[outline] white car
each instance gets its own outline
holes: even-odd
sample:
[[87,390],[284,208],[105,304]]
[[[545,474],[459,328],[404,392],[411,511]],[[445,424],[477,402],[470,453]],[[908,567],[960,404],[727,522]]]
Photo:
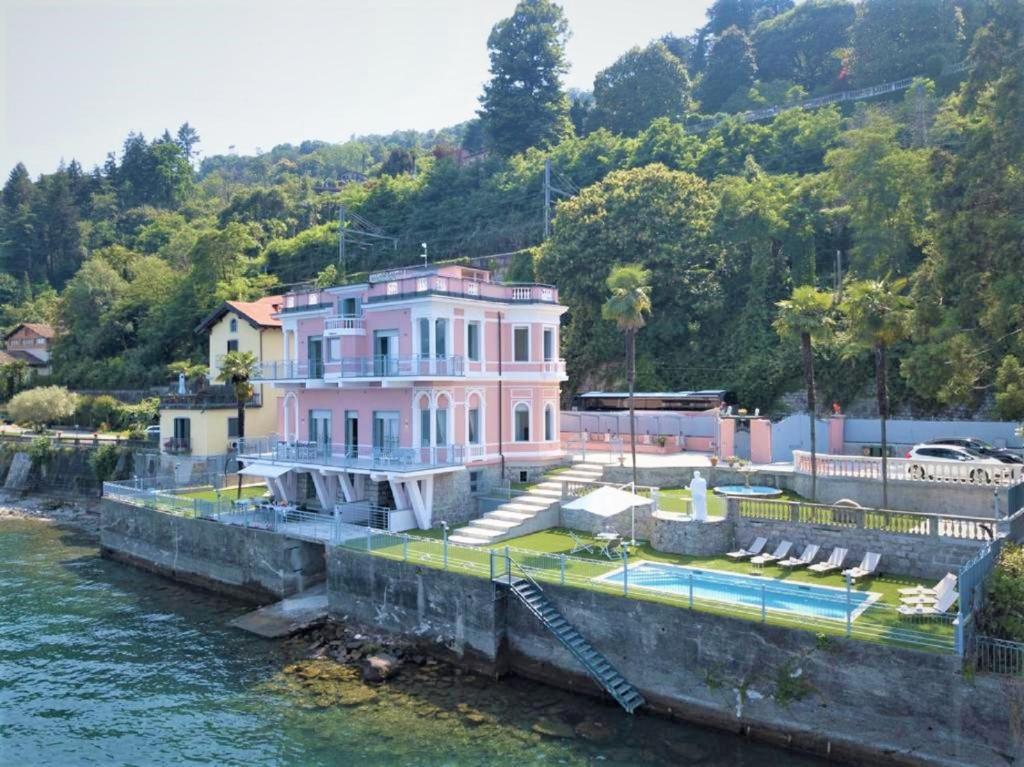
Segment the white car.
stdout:
[[[988,458],[965,448],[949,445],[917,444],[904,457],[911,462],[908,467],[908,476],[913,479],[954,479],[959,478],[980,484],[986,484],[1005,474],[1006,465],[996,459]],[[951,463],[968,464],[963,472],[947,473],[937,470],[936,464]],[[912,463],[919,459],[922,463]]]
[[160,425],[151,425],[146,427],[145,431],[148,438],[154,440],[159,440],[160,434]]

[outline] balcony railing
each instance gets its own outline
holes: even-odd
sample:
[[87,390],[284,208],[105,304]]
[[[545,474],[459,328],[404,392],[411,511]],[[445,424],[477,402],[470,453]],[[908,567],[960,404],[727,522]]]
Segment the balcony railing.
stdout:
[[[888,480],[912,480],[934,482],[957,482],[986,485],[1014,486],[1024,481],[1024,473],[1020,464],[1003,464],[972,461],[959,462],[930,460],[917,458],[909,459],[892,457],[887,460]],[[817,454],[816,459],[818,476],[882,480],[882,463],[880,458],[841,455]],[[803,451],[793,451],[794,468],[797,473],[810,474],[811,469],[810,453]]]
[[[233,387],[228,385],[215,385],[182,394],[175,392],[165,394],[160,396],[160,407],[166,409],[196,409],[237,408],[237,400]],[[246,403],[246,407],[261,407],[261,394],[256,390]]]
[[245,438],[239,441],[239,457],[266,462],[324,466],[348,469],[407,471],[462,465],[465,460],[465,451],[463,445],[455,445],[424,447],[402,447],[395,444],[371,445],[355,445],[331,444],[280,439],[275,434],[268,437]]
[[337,361],[321,362],[295,361],[263,363],[253,379],[267,381],[377,378],[397,377],[416,378],[445,377],[461,377],[465,375],[463,357],[457,356],[431,358],[415,356],[409,357],[369,356],[343,358]]
[[172,455],[187,454],[191,452],[190,437],[173,437],[166,440],[163,445],[165,452]]
[[422,275],[401,278],[373,285],[364,299],[369,304],[435,295],[505,303],[558,303],[558,290],[551,285],[535,284],[496,283],[439,275]]
[[365,321],[363,317],[359,316],[341,316],[339,317],[328,317],[325,321],[325,325],[324,330],[326,334],[351,335],[365,335]]

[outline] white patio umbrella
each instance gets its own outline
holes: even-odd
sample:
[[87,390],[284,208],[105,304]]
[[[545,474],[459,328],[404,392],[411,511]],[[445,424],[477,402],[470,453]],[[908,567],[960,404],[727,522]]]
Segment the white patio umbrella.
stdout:
[[564,509],[583,511],[604,518],[609,518],[617,515],[627,510],[631,511],[631,543],[635,545],[635,507],[653,504],[652,500],[617,488],[605,485],[564,505]]

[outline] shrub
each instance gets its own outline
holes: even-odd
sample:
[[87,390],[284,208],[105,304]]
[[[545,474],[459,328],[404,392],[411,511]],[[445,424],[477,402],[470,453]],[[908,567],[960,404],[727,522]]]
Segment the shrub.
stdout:
[[989,636],[1019,642],[1024,641],[1024,546],[1005,541],[998,562],[986,582],[986,597],[978,617],[978,632]]
[[109,395],[99,395],[92,397],[80,397],[75,416],[77,424],[95,429],[106,425],[111,428],[119,428],[124,420],[125,414],[125,407],[120,401]]
[[99,447],[93,451],[88,459],[98,482],[102,483],[115,478],[115,471],[122,455],[127,453],[129,461],[131,457],[131,452],[110,443]]
[[27,452],[31,460],[33,467],[47,465],[50,461],[54,453],[50,438],[46,436],[38,436],[31,442]]
[[8,415],[18,424],[37,427],[71,419],[75,415],[79,397],[65,388],[58,386],[47,386],[26,390],[14,396],[8,404]]

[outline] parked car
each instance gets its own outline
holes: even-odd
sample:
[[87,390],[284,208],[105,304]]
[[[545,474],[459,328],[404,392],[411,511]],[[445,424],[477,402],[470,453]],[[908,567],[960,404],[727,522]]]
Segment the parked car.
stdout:
[[987,458],[993,458],[1007,464],[1024,464],[1024,457],[1005,448],[998,448],[982,440],[974,438],[944,438],[928,441],[928,445],[950,445],[964,448]]
[[[909,463],[908,474],[911,479],[936,479],[935,463],[951,463],[970,464],[964,478],[979,484],[986,484],[992,482],[994,478],[1003,476],[1006,472],[1005,464],[993,458],[984,457],[965,448],[949,445],[917,444],[904,457],[911,461],[920,460],[922,463]],[[940,479],[948,478],[940,476]]]
[[153,440],[159,440],[160,434],[160,425],[151,425],[146,427],[145,432],[148,439]]

